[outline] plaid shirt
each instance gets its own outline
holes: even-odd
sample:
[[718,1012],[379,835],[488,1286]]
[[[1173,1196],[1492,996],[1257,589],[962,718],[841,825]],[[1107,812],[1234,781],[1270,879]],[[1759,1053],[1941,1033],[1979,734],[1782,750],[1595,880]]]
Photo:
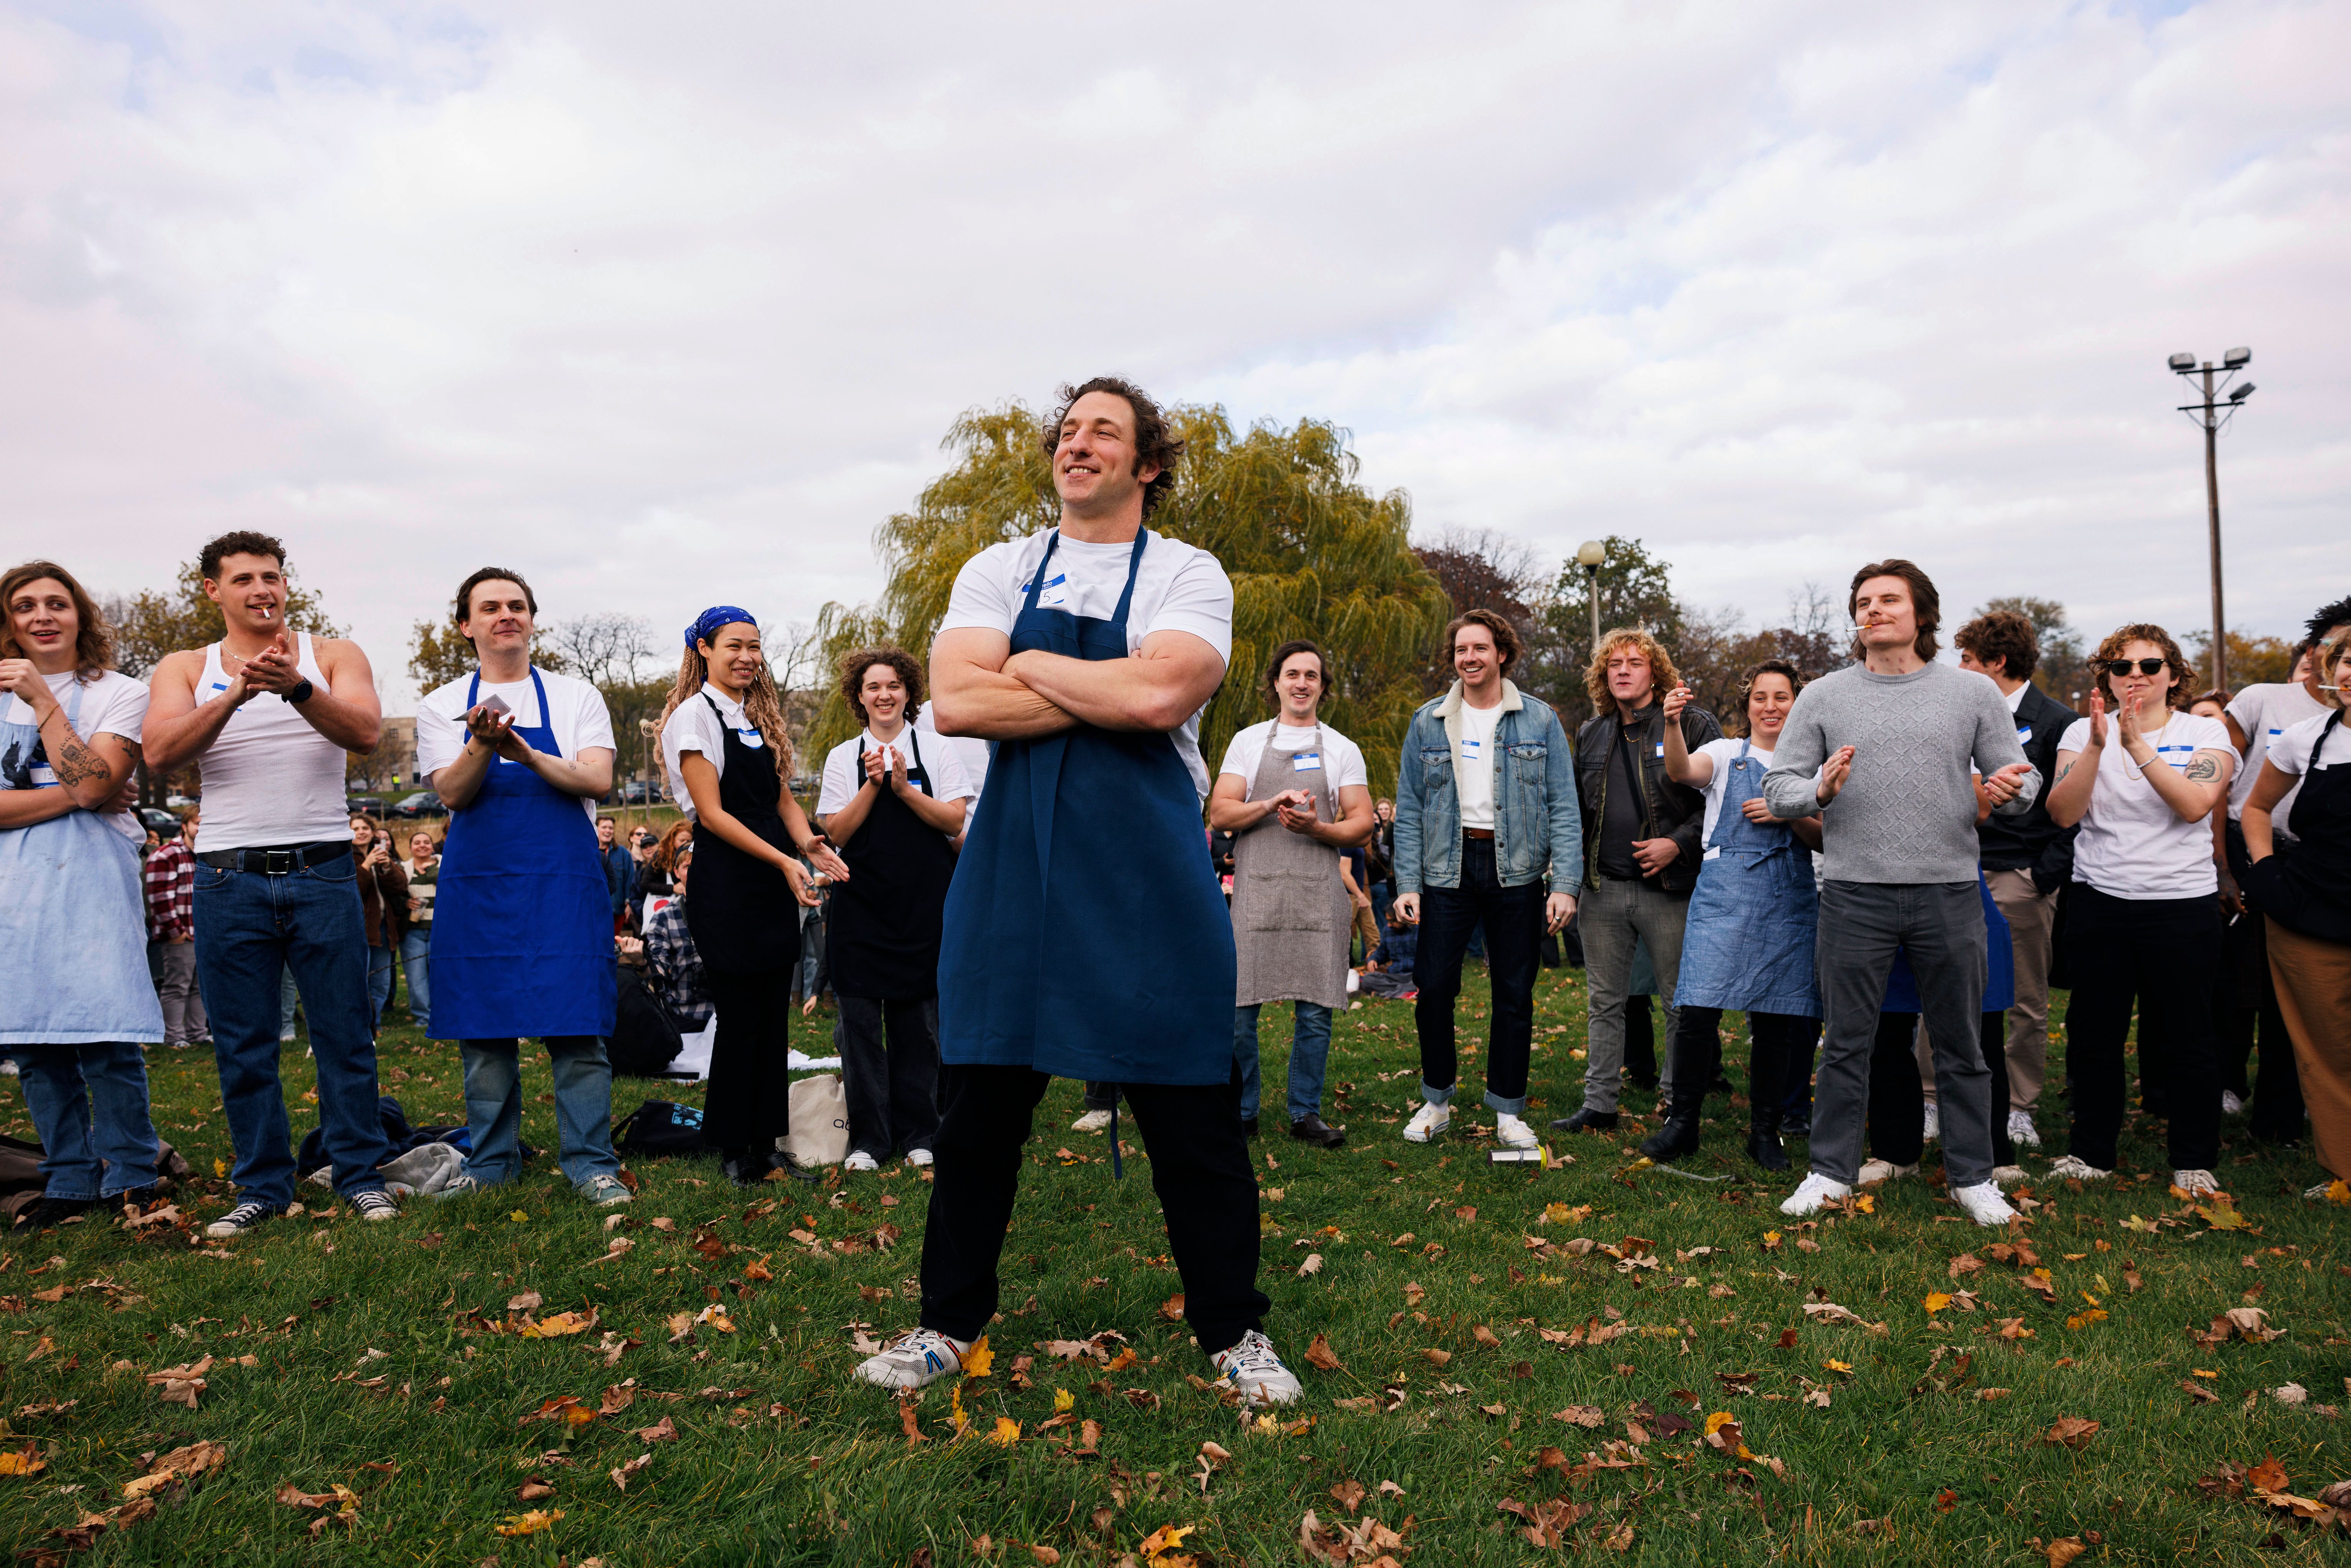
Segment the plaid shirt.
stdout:
[[183,838],[173,837],[148,856],[143,870],[150,940],[161,941],[184,940],[193,936],[193,900],[194,859]]
[[683,902],[674,898],[656,912],[647,925],[643,940],[648,972],[653,982],[653,988],[674,1023],[684,1032],[695,1032],[708,1024],[714,1009],[705,988],[704,967],[688,929]]

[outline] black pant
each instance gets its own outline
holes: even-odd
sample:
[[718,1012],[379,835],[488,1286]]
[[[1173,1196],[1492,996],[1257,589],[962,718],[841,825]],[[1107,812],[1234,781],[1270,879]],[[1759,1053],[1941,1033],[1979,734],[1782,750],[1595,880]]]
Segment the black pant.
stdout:
[[[2251,1102],[2250,1128],[2256,1137],[2270,1142],[2291,1142],[2302,1136],[2305,1109],[2292,1043],[2284,1024],[2266,953],[2266,922],[2259,911],[2249,911],[2226,927],[2223,942],[2223,974],[2216,988],[2215,1030],[2220,1041],[2221,1085]],[[2257,1025],[2260,1051],[2257,1086],[2249,1089],[2248,1062],[2255,1049]]]
[[[1624,1070],[1628,1080],[1646,1088],[1654,1088],[1659,1079],[1653,1023],[1652,999],[1647,994],[1633,994],[1625,998]],[[1674,1042],[1668,1041],[1669,1061]]]
[[[1910,1012],[1883,1012],[1873,1044],[1866,1130],[1870,1153],[1895,1165],[1917,1164],[1923,1155],[1924,1092],[1916,1066],[1915,1044],[1920,1014]],[[1981,1014],[1980,1048],[1989,1072],[1989,1103],[1993,1108],[1990,1127],[1994,1166],[2014,1165],[2014,1146],[2008,1132],[2009,1078],[2005,1061],[2007,1016],[2003,1011]]]
[[2065,1021],[2073,1125],[2069,1151],[2095,1167],[2113,1170],[2125,1112],[2124,1053],[2137,998],[2143,1051],[2150,1020],[2159,1020],[2163,1046],[2159,1070],[2168,1122],[2168,1154],[2174,1169],[2210,1169],[2218,1156],[2219,1063],[2212,1013],[2223,927],[2219,904],[2212,896],[2157,900],[2124,900],[2078,882],[2072,886],[2066,915],[2074,985]]
[[841,1046],[852,1147],[883,1161],[901,1150],[930,1149],[937,1128],[936,1086],[938,1052],[935,1032],[935,998],[877,998],[840,995],[838,998]]
[[717,1014],[703,1121],[705,1140],[729,1155],[769,1149],[789,1128],[789,1027],[792,977],[789,970],[768,973],[736,973],[705,969],[705,988]]
[[[1750,1013],[1749,1099],[1753,1125],[1775,1128],[1780,1119],[1784,1079],[1797,1052],[1809,1051],[1814,1022],[1810,1018],[1766,1013]],[[1719,1029],[1723,1009],[1684,1004],[1680,1009],[1677,1036],[1671,1048],[1671,1103],[1675,1118],[1698,1118],[1708,1090],[1718,1074],[1721,1058]]]
[[[1225,1085],[1179,1086],[1129,1082],[1119,1085],[1147,1152],[1154,1186],[1164,1211],[1170,1249],[1185,1289],[1186,1316],[1204,1352],[1225,1351],[1259,1323],[1271,1302],[1256,1286],[1259,1255],[1258,1191],[1238,1119],[1238,1067]],[[943,1064],[939,1074],[941,1118],[935,1149],[936,1170],[924,1241],[922,1325],[966,1342],[982,1333],[998,1306],[998,1266],[1017,1193],[1022,1153],[1049,1075],[1020,1067]]]
[[1489,1098],[1514,1102],[1513,1114],[1524,1109],[1531,1054],[1533,988],[1544,922],[1545,885],[1540,881],[1505,889],[1496,880],[1493,840],[1464,839],[1459,888],[1424,888],[1415,974],[1418,993],[1415,1012],[1424,1081],[1432,1089],[1449,1089],[1458,1077],[1453,1010],[1459,992],[1463,961],[1472,930],[1484,925],[1492,992],[1486,1075]]
[[1087,1111],[1112,1110],[1118,1104],[1121,1087],[1114,1082],[1085,1081],[1083,1088],[1083,1103]]

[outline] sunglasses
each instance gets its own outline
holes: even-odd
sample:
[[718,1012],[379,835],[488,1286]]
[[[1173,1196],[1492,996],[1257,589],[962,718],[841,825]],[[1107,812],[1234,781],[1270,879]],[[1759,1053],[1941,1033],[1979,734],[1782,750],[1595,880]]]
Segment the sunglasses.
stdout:
[[2110,676],[2118,677],[2127,676],[2135,667],[2139,674],[2150,676],[2157,674],[2167,667],[2168,660],[2160,657],[2137,659],[2103,661],[2101,668]]

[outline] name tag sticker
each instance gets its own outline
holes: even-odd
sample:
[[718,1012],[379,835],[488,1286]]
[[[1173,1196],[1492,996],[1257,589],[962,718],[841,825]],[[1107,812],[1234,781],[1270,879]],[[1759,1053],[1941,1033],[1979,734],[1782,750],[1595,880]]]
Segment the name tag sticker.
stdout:
[[1316,751],[1302,751],[1293,755],[1293,769],[1297,771],[1319,771],[1323,768],[1321,754]]
[[33,763],[29,769],[29,778],[36,788],[56,787],[57,782],[53,768],[46,763]]
[[2016,731],[2016,737],[2020,744],[2029,743],[2032,736],[2032,729],[2028,726],[2020,726]]
[[1460,741],[1461,759],[1467,763],[1478,762],[1484,758],[1484,741],[1477,737],[1464,737]]
[[1656,744],[1655,751],[1657,758],[1664,758],[1666,749],[1661,740]]
[[1066,573],[1056,575],[1046,581],[1040,594],[1039,601],[1040,607],[1061,607],[1067,603],[1068,594]]
[[747,749],[758,749],[764,745],[764,740],[759,731],[754,727],[747,727],[738,729],[737,733],[741,743]]

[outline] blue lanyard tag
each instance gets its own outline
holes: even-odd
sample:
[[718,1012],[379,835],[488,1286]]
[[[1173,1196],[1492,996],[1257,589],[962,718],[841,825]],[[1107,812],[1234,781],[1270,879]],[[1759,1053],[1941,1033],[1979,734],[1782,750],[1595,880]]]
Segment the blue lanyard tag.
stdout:
[[1666,749],[1661,739],[1656,745],[1656,757],[1662,758],[1665,755]]

